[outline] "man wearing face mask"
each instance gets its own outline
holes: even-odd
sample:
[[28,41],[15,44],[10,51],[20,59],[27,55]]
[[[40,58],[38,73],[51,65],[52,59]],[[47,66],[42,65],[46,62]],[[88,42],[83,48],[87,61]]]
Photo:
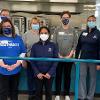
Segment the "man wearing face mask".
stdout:
[[[26,56],[29,57],[30,57],[30,52],[33,44],[39,41],[39,34],[38,33],[40,25],[39,24],[39,19],[37,17],[33,17],[31,20],[30,27],[31,25],[31,29],[26,32],[26,33],[22,35],[23,40],[27,49],[27,53]],[[28,92],[29,96],[28,100],[33,100],[34,96],[34,89],[35,91],[34,86],[35,88],[34,79],[33,78],[34,74],[32,70],[32,67],[29,61],[25,62],[24,60],[23,66],[26,67],[27,67],[27,71],[28,83]]]
[[[97,29],[96,24],[96,17],[93,15],[92,15],[88,17],[87,20],[87,29],[82,32],[79,38],[77,46],[76,51],[75,57],[78,58],[79,58],[80,55],[80,59],[95,59],[100,60],[100,31]],[[100,66],[99,64],[91,63],[87,63],[83,62],[85,63],[80,63],[80,73],[79,88],[79,100],[94,100],[94,95],[96,83],[96,67],[97,65],[97,70],[98,68],[99,70]],[[89,74],[89,79],[90,77],[88,84],[89,82],[89,88],[87,88],[86,80],[87,74]]]
[[[63,13],[62,11],[60,18],[61,16],[61,26],[58,27],[55,31],[53,37],[54,42],[57,43],[57,44],[59,48],[59,58],[72,58],[74,54],[77,40],[77,35],[72,27],[70,27],[70,21],[71,15],[69,11],[64,11]],[[61,82],[62,84],[62,75],[64,72],[64,92],[65,100],[70,100],[70,96],[69,98],[70,92],[70,86],[71,76],[70,78],[71,74],[71,71],[73,63],[71,62],[59,62],[57,67],[56,74],[56,96],[55,100],[60,100],[61,86],[62,86]]]
[[9,18],[9,10],[7,9],[2,9],[0,13],[0,24],[2,20]]
[[[10,19],[10,11],[7,9],[2,9],[0,13],[0,19],[1,21],[0,22],[5,19],[8,18]],[[19,31],[18,27],[15,25],[14,24],[15,32],[18,36],[20,34]]]

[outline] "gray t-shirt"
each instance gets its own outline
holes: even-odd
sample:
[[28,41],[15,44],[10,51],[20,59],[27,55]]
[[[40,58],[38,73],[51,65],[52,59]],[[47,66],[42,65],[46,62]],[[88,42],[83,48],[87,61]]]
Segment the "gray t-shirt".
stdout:
[[27,56],[30,56],[30,52],[33,45],[35,43],[39,41],[39,34],[37,33],[32,33],[32,31],[31,30],[27,31],[24,35],[23,33],[22,38],[24,42],[27,49]]
[[73,28],[65,29],[63,29],[61,25],[60,27],[56,28],[53,36],[53,40],[56,44],[57,42],[57,44],[59,48],[59,52],[62,56],[66,56],[69,55],[69,54],[71,50],[75,50],[77,43],[77,38],[78,40],[77,33],[76,34]]

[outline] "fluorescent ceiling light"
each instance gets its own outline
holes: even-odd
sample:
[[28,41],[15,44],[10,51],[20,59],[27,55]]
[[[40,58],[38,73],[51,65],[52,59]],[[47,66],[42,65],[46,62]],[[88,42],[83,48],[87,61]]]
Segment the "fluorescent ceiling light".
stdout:
[[83,9],[86,11],[95,11],[97,9],[86,8],[88,9]]
[[95,7],[97,5],[84,5],[84,7]]
[[50,2],[61,2],[72,3],[70,2],[74,3],[77,3],[79,1],[77,0],[50,0]]
[[99,15],[98,11],[95,11],[95,16],[98,17]]
[[68,10],[71,12],[75,12],[76,11],[76,7],[74,6],[58,6],[54,5],[56,6],[51,6],[50,11],[55,12],[60,12]]
[[10,1],[37,1],[35,0],[7,0]]
[[30,5],[25,4],[27,5],[23,4],[23,5],[18,4],[20,5],[16,4],[13,4],[12,7],[13,10],[20,11],[37,11],[38,8],[37,5],[33,5],[33,4],[29,6]]

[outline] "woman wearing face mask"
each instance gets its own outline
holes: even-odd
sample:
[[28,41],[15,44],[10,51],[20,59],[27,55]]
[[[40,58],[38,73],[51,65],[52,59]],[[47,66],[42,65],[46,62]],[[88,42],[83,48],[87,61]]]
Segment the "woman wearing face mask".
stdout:
[[[43,90],[43,86],[45,87],[46,95],[46,100],[52,100],[51,90],[52,88],[52,83],[55,75],[57,63],[56,62],[40,61],[31,61],[32,67],[34,71],[34,74],[36,86],[35,100],[43,100],[42,98]],[[45,58],[43,57],[48,58],[48,57],[51,58],[57,58],[58,56],[58,50],[56,45],[52,42],[50,42],[50,32],[48,28],[46,27],[41,27],[39,30],[40,41],[34,44],[31,50],[31,57],[33,57],[38,58],[36,57]]]
[[[61,26],[58,27],[55,31],[53,37],[54,42],[58,44],[59,50],[59,58],[72,58],[76,47],[77,41],[77,32],[76,34],[74,30],[70,25],[70,21],[71,15],[69,11],[65,11],[61,13]],[[65,100],[70,100],[70,96],[69,98],[70,92],[70,87],[71,75],[71,71],[73,63],[71,62],[59,62],[57,67],[56,74],[56,96],[55,100],[60,100],[61,86],[62,86],[61,82],[62,84],[62,76],[64,72],[64,78],[63,76],[64,80],[63,78],[64,82],[64,94]]]
[[[11,60],[7,59],[0,59],[0,100],[8,100],[8,95],[10,99],[11,100],[18,100],[18,91],[19,75],[20,73],[22,60],[10,59]],[[23,42],[21,38],[15,34],[14,27],[11,21],[12,20],[6,19],[2,21],[0,25],[1,25],[0,28],[0,56],[3,57],[24,57],[25,55],[25,47]]]
[[[30,23],[31,27],[31,30],[28,30],[25,34],[24,33],[22,37],[24,42],[27,49],[27,53],[26,56],[29,57],[30,57],[30,52],[33,44],[39,41],[39,36],[38,31],[40,26],[39,23],[39,19],[37,17],[33,17],[31,20],[31,25]],[[27,67],[27,71],[28,85],[28,92],[29,96],[28,100],[33,100],[34,96],[34,88],[35,86],[33,78],[34,74],[32,70],[32,67],[29,61],[25,62],[24,60],[23,66]]]
[[[87,29],[82,32],[79,38],[76,50],[76,58],[78,58],[80,54],[80,60],[81,59],[99,59],[100,61],[100,31],[97,29],[96,24],[96,18],[93,14],[91,17],[90,15],[87,19]],[[95,90],[96,82],[96,66],[98,67],[99,67],[99,65],[97,66],[97,64],[93,63],[81,63],[80,66],[80,73],[79,88],[79,100],[95,100],[93,99]],[[89,79],[90,77],[89,84],[89,88],[87,88],[86,83],[87,83],[86,80],[87,74],[89,74]]]

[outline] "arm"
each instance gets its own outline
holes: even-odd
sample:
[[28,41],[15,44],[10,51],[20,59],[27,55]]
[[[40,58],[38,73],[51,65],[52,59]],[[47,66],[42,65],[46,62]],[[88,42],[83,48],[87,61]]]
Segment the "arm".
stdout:
[[65,57],[62,58],[70,58],[74,55],[76,50],[75,51],[78,40],[78,34],[74,29],[73,31],[73,40],[72,45],[73,43],[72,48],[72,49],[69,54],[70,55],[66,55]]
[[[19,57],[20,57],[24,58],[25,56],[26,49],[23,42],[21,38],[20,37],[19,43],[20,41],[20,52]],[[22,64],[23,60],[17,60],[16,63],[11,65],[11,67],[6,68],[10,71],[11,71],[18,67]]]
[[52,41],[58,45],[57,42],[57,38],[58,30],[57,32],[58,28],[55,28],[53,35],[53,37]]
[[[51,68],[49,69],[48,73],[51,77],[56,71],[56,68],[58,63],[56,62],[52,62]],[[57,45],[54,45],[54,49],[53,54],[54,54],[53,58],[58,58],[58,49]]]
[[[26,49],[24,43],[22,39],[20,39],[20,53],[19,57],[24,58],[26,53]],[[20,65],[21,64],[22,64],[23,60],[17,60],[17,63],[15,63]],[[20,63],[20,64],[19,64],[19,63]]]
[[[33,60],[30,61],[35,74],[36,75],[38,75],[40,73],[36,65],[35,61],[31,61]],[[30,57],[35,57],[35,45],[33,45],[31,51]]]
[[[23,63],[23,60],[17,60],[16,64],[13,64],[13,65],[15,68],[19,66]],[[21,53],[19,56],[19,57],[24,58],[26,53]]]
[[[99,59],[97,60],[100,60],[100,33],[99,31],[98,43],[98,47],[99,51],[98,49],[99,53]],[[100,70],[100,63],[98,63],[97,68],[97,70]]]
[[[19,57],[24,58],[26,53],[21,53],[19,56]],[[21,62],[22,65],[23,61],[24,60],[16,60],[19,61]]]
[[69,54],[70,55],[68,55],[65,57],[63,58],[70,58],[75,54],[75,50],[71,50]]
[[1,58],[0,61],[0,66],[4,68],[7,68],[8,66],[9,65],[4,64],[3,60]]
[[73,30],[74,36],[73,40],[73,44],[72,49],[68,57],[69,58],[70,58],[75,54],[76,50],[75,51],[78,41],[78,36],[79,38],[77,31]]
[[75,57],[76,58],[78,59],[81,49],[81,34],[80,37],[79,36],[77,47],[76,45]]
[[77,31],[76,33],[74,29],[73,32],[74,36],[73,40],[73,43],[72,50],[76,51],[75,50],[78,42],[78,38],[79,38]]

